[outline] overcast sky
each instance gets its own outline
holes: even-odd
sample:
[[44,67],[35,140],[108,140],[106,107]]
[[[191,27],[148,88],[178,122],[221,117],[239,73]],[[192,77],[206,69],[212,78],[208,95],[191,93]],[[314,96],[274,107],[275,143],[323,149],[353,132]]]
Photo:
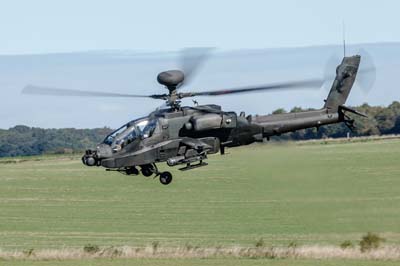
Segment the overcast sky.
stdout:
[[[108,0],[68,0],[0,1],[0,90],[2,102],[0,106],[0,128],[7,128],[19,124],[44,127],[96,127],[107,126],[116,127],[134,118],[148,113],[162,103],[121,99],[81,99],[22,96],[21,91],[24,85],[31,84],[67,88],[142,94],[153,94],[166,92],[156,81],[156,74],[163,70],[180,67],[173,58],[156,60],[165,51],[177,51],[185,47],[216,47],[216,57],[210,58],[187,89],[204,90],[256,85],[279,81],[300,79],[306,76],[321,77],[326,63],[331,53],[341,52],[342,33],[342,21],[346,23],[346,40],[349,45],[349,53],[357,53],[359,48],[369,48],[377,64],[377,87],[367,95],[355,88],[350,96],[349,104],[357,105],[365,102],[384,105],[400,98],[396,88],[400,57],[400,44],[382,45],[386,42],[400,42],[400,1],[382,1],[341,0],[331,1],[309,0],[252,1],[216,0],[189,1],[177,0],[160,1]],[[265,114],[279,107],[289,109],[294,106],[319,108],[327,94],[326,90],[307,92],[276,92],[238,96],[203,98],[198,102],[220,104],[228,110]],[[281,49],[257,53],[228,56],[227,50],[255,49],[327,45],[336,44],[337,46],[285,50]],[[155,52],[149,59],[137,60],[135,52]],[[54,55],[27,56],[21,57],[8,55],[50,54]],[[349,44],[380,43],[374,46]]]
[[285,46],[302,46],[341,43],[342,33],[342,20],[346,23],[347,38],[349,43],[378,42],[387,42],[400,41],[400,2],[395,0],[370,1],[366,0],[283,0],[275,1],[255,0],[251,1],[219,0],[186,1],[180,0],[142,0],[138,1],[132,0],[38,0],[32,1],[20,0],[2,1],[0,11],[0,54],[42,53],[65,52],[88,50],[121,49],[163,51],[195,46],[210,46],[224,49],[281,47]]

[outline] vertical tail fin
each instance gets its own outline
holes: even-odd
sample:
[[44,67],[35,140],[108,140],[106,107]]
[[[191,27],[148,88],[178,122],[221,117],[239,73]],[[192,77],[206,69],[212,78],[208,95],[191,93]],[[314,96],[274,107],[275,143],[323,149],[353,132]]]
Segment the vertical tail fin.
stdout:
[[330,91],[325,103],[324,108],[328,109],[328,112],[338,112],[339,107],[345,103],[347,99],[355,80],[360,63],[361,57],[358,55],[354,55],[356,56],[344,57],[341,63],[336,70],[336,77],[333,83]]

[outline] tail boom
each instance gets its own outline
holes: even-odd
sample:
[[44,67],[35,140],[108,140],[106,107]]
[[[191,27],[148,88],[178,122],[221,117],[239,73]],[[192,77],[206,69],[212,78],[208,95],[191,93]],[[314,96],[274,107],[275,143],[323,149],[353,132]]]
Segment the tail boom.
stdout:
[[324,108],[319,110],[294,113],[281,114],[262,116],[255,117],[252,123],[259,125],[263,128],[263,137],[268,137],[298,130],[306,128],[310,128],[314,127],[318,128],[321,126],[340,122],[341,116],[337,113],[332,113],[328,112],[328,110]]
[[350,110],[354,113],[356,111],[344,106],[355,81],[361,58],[358,54],[354,56],[344,57],[341,63],[336,70],[336,76],[328,96],[322,109],[295,113],[277,114],[252,117],[251,123],[261,126],[263,131],[263,137],[268,137],[307,128],[317,127],[318,129],[320,126],[342,122],[349,122],[343,112]]

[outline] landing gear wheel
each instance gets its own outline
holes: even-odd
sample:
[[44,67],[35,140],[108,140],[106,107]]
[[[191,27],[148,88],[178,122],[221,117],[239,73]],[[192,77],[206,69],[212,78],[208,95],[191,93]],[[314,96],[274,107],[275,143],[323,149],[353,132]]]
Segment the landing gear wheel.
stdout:
[[159,177],[160,182],[164,185],[167,185],[171,183],[172,179],[172,174],[169,172],[163,172],[161,173],[160,174],[160,179]]
[[127,167],[125,171],[127,175],[138,175],[139,173],[138,169],[135,167],[129,167],[128,169]]
[[153,175],[154,173],[154,167],[151,165],[146,165],[141,167],[141,172],[144,176],[149,177]]

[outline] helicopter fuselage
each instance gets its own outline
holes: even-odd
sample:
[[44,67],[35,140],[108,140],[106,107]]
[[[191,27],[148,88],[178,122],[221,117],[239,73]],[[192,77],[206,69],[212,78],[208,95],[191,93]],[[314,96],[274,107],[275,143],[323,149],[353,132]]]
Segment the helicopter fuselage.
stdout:
[[[245,116],[244,111],[238,115],[234,112],[226,112],[216,105],[206,105],[191,107],[181,107],[174,97],[174,104],[170,104],[168,109],[160,109],[143,118],[129,122],[106,137],[104,141],[97,146],[96,150],[87,150],[82,160],[85,165],[92,166],[102,166],[110,170],[114,170],[131,175],[139,174],[137,167],[141,168],[141,173],[146,176],[154,174],[159,175],[161,183],[169,184],[173,178],[170,172],[158,172],[156,163],[166,162],[170,166],[185,165],[179,170],[188,170],[206,165],[207,154],[224,153],[226,147],[236,147],[262,141],[272,136],[302,129],[321,126],[335,123],[344,122],[351,130],[354,122],[346,113],[350,112],[358,115],[362,114],[344,105],[354,83],[360,62],[360,55],[359,56],[345,57],[337,69],[336,77],[324,105],[321,109],[294,113],[275,114],[259,116]],[[174,96],[181,97],[187,94],[181,93]],[[167,72],[171,75],[176,72]],[[225,93],[223,90],[217,93]]]
[[[178,110],[163,110],[154,112],[140,121],[152,121],[154,129],[146,135],[135,133],[136,137],[130,141],[128,135],[121,138],[116,137],[113,141],[107,143],[108,136],[103,143],[99,144],[95,151],[88,150],[83,159],[86,165],[96,165],[111,169],[123,169],[138,166],[147,166],[155,163],[166,162],[170,166],[182,164],[188,165],[194,162],[204,161],[208,155],[220,152],[223,154],[226,147],[236,147],[262,141],[266,138],[302,128],[315,127],[338,122],[340,118],[337,113],[329,113],[328,109],[324,109],[313,111],[275,115],[257,116],[246,116],[242,112],[239,116],[234,112],[223,112],[220,106],[214,105],[206,105],[194,107],[183,107]],[[126,131],[131,127],[128,122]]]

